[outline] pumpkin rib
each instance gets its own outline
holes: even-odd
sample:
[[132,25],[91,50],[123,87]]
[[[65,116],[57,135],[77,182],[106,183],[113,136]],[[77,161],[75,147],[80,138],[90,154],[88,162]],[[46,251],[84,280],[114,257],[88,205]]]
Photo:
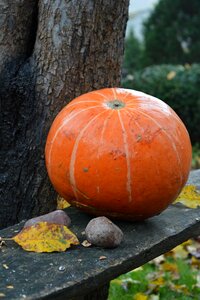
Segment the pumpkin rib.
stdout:
[[106,128],[107,125],[109,120],[110,120],[114,112],[114,111],[113,109],[104,121],[101,134],[100,136],[100,140],[99,144],[100,146],[98,147],[97,158],[99,158],[100,148],[100,147],[103,143],[103,138]]
[[68,104],[68,108],[69,108],[78,104],[93,103],[99,103],[97,104],[101,103],[101,101],[91,100],[93,101],[85,100],[83,101],[81,101]]
[[152,122],[158,126],[170,141],[172,145],[174,151],[177,158],[178,163],[179,167],[179,171],[180,175],[181,183],[183,183],[183,178],[181,170],[181,166],[180,157],[177,150],[176,146],[170,135],[166,132],[160,124],[160,123],[155,120],[154,118],[149,115],[148,115],[139,109],[137,110],[133,109],[131,110],[138,111],[147,118],[151,120]]
[[129,151],[128,147],[127,136],[123,121],[119,109],[118,111],[118,115],[121,126],[123,139],[124,143],[124,147],[126,155],[127,169],[127,190],[129,197],[128,201],[131,202],[132,202],[132,196],[131,179],[131,171],[130,158]]
[[[157,168],[158,162],[154,156],[150,159],[154,160],[155,164],[155,166],[158,176],[160,176],[160,171],[158,167]],[[143,127],[138,123],[136,119],[134,119],[135,124],[142,133],[146,132],[145,131]],[[131,112],[127,110],[127,111],[124,112],[126,113],[130,116],[134,117],[136,115],[135,113],[131,111]]]
[[70,183],[72,187],[72,189],[74,193],[75,198],[78,200],[78,196],[77,191],[78,190],[76,186],[75,173],[75,168],[76,154],[78,149],[79,143],[85,132],[91,124],[94,121],[101,115],[107,111],[103,110],[90,120],[83,128],[79,133],[76,138],[74,144],[71,156],[69,167],[69,177]]
[[112,88],[112,92],[115,100],[116,99],[118,98],[116,93],[115,88]]
[[93,93],[100,95],[102,97],[106,100],[108,100],[108,97],[99,92],[95,91]]
[[[103,123],[102,130],[100,135],[99,144],[97,152],[97,158],[99,161],[100,155],[100,151],[101,147],[103,144],[103,138],[106,130],[106,126],[107,126],[110,119],[111,119],[114,112],[114,110],[111,110],[107,117],[105,119]],[[98,183],[98,187],[97,189],[99,195],[100,193],[100,186]],[[98,182],[99,180],[99,170],[97,171],[98,175]]]
[[50,146],[48,158],[47,157],[49,168],[49,177],[51,174],[51,166],[52,168],[51,161],[51,155],[54,142],[56,140],[57,136],[60,131],[69,121],[74,120],[72,119],[78,115],[83,112],[94,108],[100,107],[102,106],[93,106],[88,108],[88,107],[80,111],[76,112],[70,117],[70,114],[68,119],[67,117],[56,131],[53,138],[51,142],[51,146]]

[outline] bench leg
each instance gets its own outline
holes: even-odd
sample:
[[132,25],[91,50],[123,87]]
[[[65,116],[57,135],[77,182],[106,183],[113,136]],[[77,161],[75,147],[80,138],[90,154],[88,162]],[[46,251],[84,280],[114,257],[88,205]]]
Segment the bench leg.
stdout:
[[94,290],[88,294],[82,297],[76,298],[78,300],[107,300],[108,298],[109,287],[109,283],[107,284],[106,284],[102,286],[97,289]]

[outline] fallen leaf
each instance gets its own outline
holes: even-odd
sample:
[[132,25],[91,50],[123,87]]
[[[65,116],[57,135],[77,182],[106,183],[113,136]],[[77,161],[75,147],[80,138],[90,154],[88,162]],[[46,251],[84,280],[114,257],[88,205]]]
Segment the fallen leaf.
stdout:
[[9,269],[9,267],[5,264],[3,264],[3,266],[5,269]]
[[198,274],[196,278],[197,281],[196,286],[196,287],[200,288],[200,274]]
[[162,270],[167,271],[173,273],[178,273],[178,268],[176,264],[174,263],[165,262],[160,266],[162,266]]
[[200,259],[195,258],[197,257],[192,256],[191,261],[192,266],[196,266],[198,269],[199,271],[200,269]]
[[148,300],[159,300],[160,299],[159,295],[157,295],[153,294],[149,296]]
[[160,286],[164,285],[165,281],[163,277],[158,277],[158,278],[152,281],[150,281],[150,285]]
[[143,266],[139,266],[141,267],[138,267],[130,271],[130,273],[134,272],[141,271],[143,270]]
[[187,249],[189,253],[193,256],[198,259],[200,259],[200,247],[190,246],[188,246]]
[[157,257],[152,260],[153,263],[157,266],[159,266],[163,261],[164,263],[165,259],[164,255],[161,255]]
[[115,279],[110,282],[118,285],[122,285],[122,280],[118,279]]
[[148,298],[148,296],[143,293],[136,293],[133,299],[136,300],[147,300]]
[[187,287],[185,286],[187,285],[181,285],[175,284],[171,281],[169,285],[170,289],[173,291],[185,294],[186,295],[190,294],[189,293],[189,291]]
[[70,207],[70,206],[69,202],[65,199],[58,195],[57,200],[57,209],[64,209]]
[[99,260],[104,260],[108,258],[105,256],[101,256],[100,255]]
[[9,289],[13,289],[15,287],[12,285],[7,285],[6,288]]
[[170,71],[167,75],[167,79],[170,80],[171,80],[176,76],[176,72],[174,71]]
[[3,237],[0,237],[0,249],[7,244],[5,242],[2,238]]
[[195,207],[200,206],[200,193],[197,189],[195,185],[186,185],[183,189],[179,196],[178,197],[175,201],[174,203],[180,202],[181,203],[188,207],[193,208],[197,208]]
[[12,239],[20,245],[23,249],[27,251],[40,252],[53,252],[55,251],[60,252],[64,251],[72,245],[70,244],[76,245],[80,244],[77,238],[66,226],[57,224],[52,224],[45,222],[41,222],[32,226],[25,228],[18,234]]
[[85,240],[80,244],[85,247],[90,247],[92,244],[86,240]]
[[0,293],[0,297],[5,297],[5,294],[4,293]]
[[166,254],[168,257],[168,255],[172,256],[176,258],[186,258],[188,257],[188,253],[184,248],[182,244],[180,245],[179,245],[171,250],[171,251]]
[[194,242],[190,239],[182,243],[183,247],[184,246],[192,245],[193,243]]

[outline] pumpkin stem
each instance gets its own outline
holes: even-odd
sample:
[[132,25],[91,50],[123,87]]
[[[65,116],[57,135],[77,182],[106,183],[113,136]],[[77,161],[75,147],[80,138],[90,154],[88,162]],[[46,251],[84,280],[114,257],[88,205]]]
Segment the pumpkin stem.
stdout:
[[107,102],[107,106],[112,109],[118,110],[124,107],[125,107],[125,103],[117,99]]

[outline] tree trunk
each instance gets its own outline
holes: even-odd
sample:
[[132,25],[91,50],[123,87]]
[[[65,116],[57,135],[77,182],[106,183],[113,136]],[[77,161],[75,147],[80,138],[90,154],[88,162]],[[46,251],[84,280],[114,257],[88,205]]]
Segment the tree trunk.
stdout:
[[46,172],[44,158],[44,148],[47,134],[53,120],[58,112],[73,98],[88,91],[105,87],[120,85],[120,70],[123,52],[123,43],[128,11],[128,0],[117,1],[113,0],[102,0],[98,1],[90,0],[60,0],[56,1],[44,0],[20,0],[14,1],[0,0],[0,88],[1,110],[1,151],[0,166],[1,170],[0,227],[4,227],[33,216],[51,211],[56,207],[56,194],[50,183]]

